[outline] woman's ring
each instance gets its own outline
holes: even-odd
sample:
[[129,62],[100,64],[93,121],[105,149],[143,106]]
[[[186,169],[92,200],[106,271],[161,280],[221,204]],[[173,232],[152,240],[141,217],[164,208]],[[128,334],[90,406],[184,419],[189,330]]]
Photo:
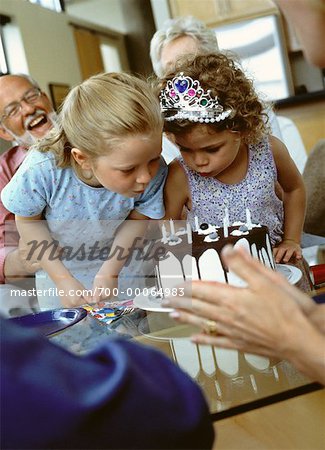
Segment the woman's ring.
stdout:
[[208,319],[204,321],[203,330],[205,334],[212,335],[217,335],[217,333],[218,327],[216,322]]

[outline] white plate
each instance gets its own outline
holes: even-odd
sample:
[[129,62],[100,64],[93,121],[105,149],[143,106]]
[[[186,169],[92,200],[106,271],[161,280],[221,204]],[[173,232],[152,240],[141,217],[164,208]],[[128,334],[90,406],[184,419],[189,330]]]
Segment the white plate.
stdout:
[[164,307],[161,305],[162,299],[150,299],[146,296],[142,294],[140,294],[140,295],[134,298],[133,303],[135,306],[139,308],[147,311],[160,312],[169,312],[173,311],[173,309]]
[[[146,311],[159,312],[170,312],[174,309],[163,307],[161,304],[162,300],[158,299],[149,299],[145,294],[141,294],[133,299],[133,304],[137,307]],[[280,273],[286,277],[289,283],[293,284],[293,285],[297,283],[302,277],[302,273],[300,269],[294,266],[289,265],[285,264],[276,264],[276,271]]]
[[301,279],[302,275],[302,273],[300,269],[294,266],[285,264],[276,264],[276,271],[284,275],[291,284],[295,284]]

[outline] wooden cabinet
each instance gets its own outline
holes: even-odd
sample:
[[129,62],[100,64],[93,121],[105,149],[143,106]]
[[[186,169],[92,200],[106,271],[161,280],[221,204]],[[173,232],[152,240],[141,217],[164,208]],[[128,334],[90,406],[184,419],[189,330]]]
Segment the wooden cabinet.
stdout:
[[191,15],[201,20],[211,26],[216,26],[228,23],[257,17],[278,12],[278,10],[272,0],[169,0],[170,8],[172,17],[175,17]]
[[305,98],[305,100],[300,102],[284,104],[284,103],[276,105],[275,110],[276,114],[282,116],[290,118],[295,123],[302,138],[306,150],[308,155],[319,140],[324,139],[325,119],[324,115],[325,103],[325,97],[324,95],[314,99]]

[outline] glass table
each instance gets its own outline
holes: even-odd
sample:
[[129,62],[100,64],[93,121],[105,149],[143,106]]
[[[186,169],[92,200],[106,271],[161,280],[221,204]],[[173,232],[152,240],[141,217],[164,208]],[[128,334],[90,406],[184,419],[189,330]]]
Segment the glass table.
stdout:
[[52,341],[76,353],[82,353],[90,351],[104,339],[121,336],[135,341],[144,345],[150,345],[163,352],[198,383],[203,391],[209,404],[213,420],[219,420],[322,388],[320,384],[313,382],[295,369],[292,365],[285,361],[262,357],[232,350],[228,350],[195,344],[191,342],[190,337],[196,330],[188,325],[179,325],[164,312],[148,312],[136,309],[135,311],[118,319],[108,326],[89,315],[79,323],[74,325],[63,332],[51,338]]

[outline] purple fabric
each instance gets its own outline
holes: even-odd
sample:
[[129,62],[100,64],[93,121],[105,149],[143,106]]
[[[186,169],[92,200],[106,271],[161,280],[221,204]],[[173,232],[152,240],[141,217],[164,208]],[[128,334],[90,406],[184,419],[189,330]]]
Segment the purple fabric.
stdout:
[[106,339],[94,352],[84,356],[77,356],[51,343],[34,331],[18,326],[0,318],[1,342],[1,449],[187,449],[208,449],[212,447],[214,434],[206,402],[198,386],[170,360],[158,351],[123,340]]

